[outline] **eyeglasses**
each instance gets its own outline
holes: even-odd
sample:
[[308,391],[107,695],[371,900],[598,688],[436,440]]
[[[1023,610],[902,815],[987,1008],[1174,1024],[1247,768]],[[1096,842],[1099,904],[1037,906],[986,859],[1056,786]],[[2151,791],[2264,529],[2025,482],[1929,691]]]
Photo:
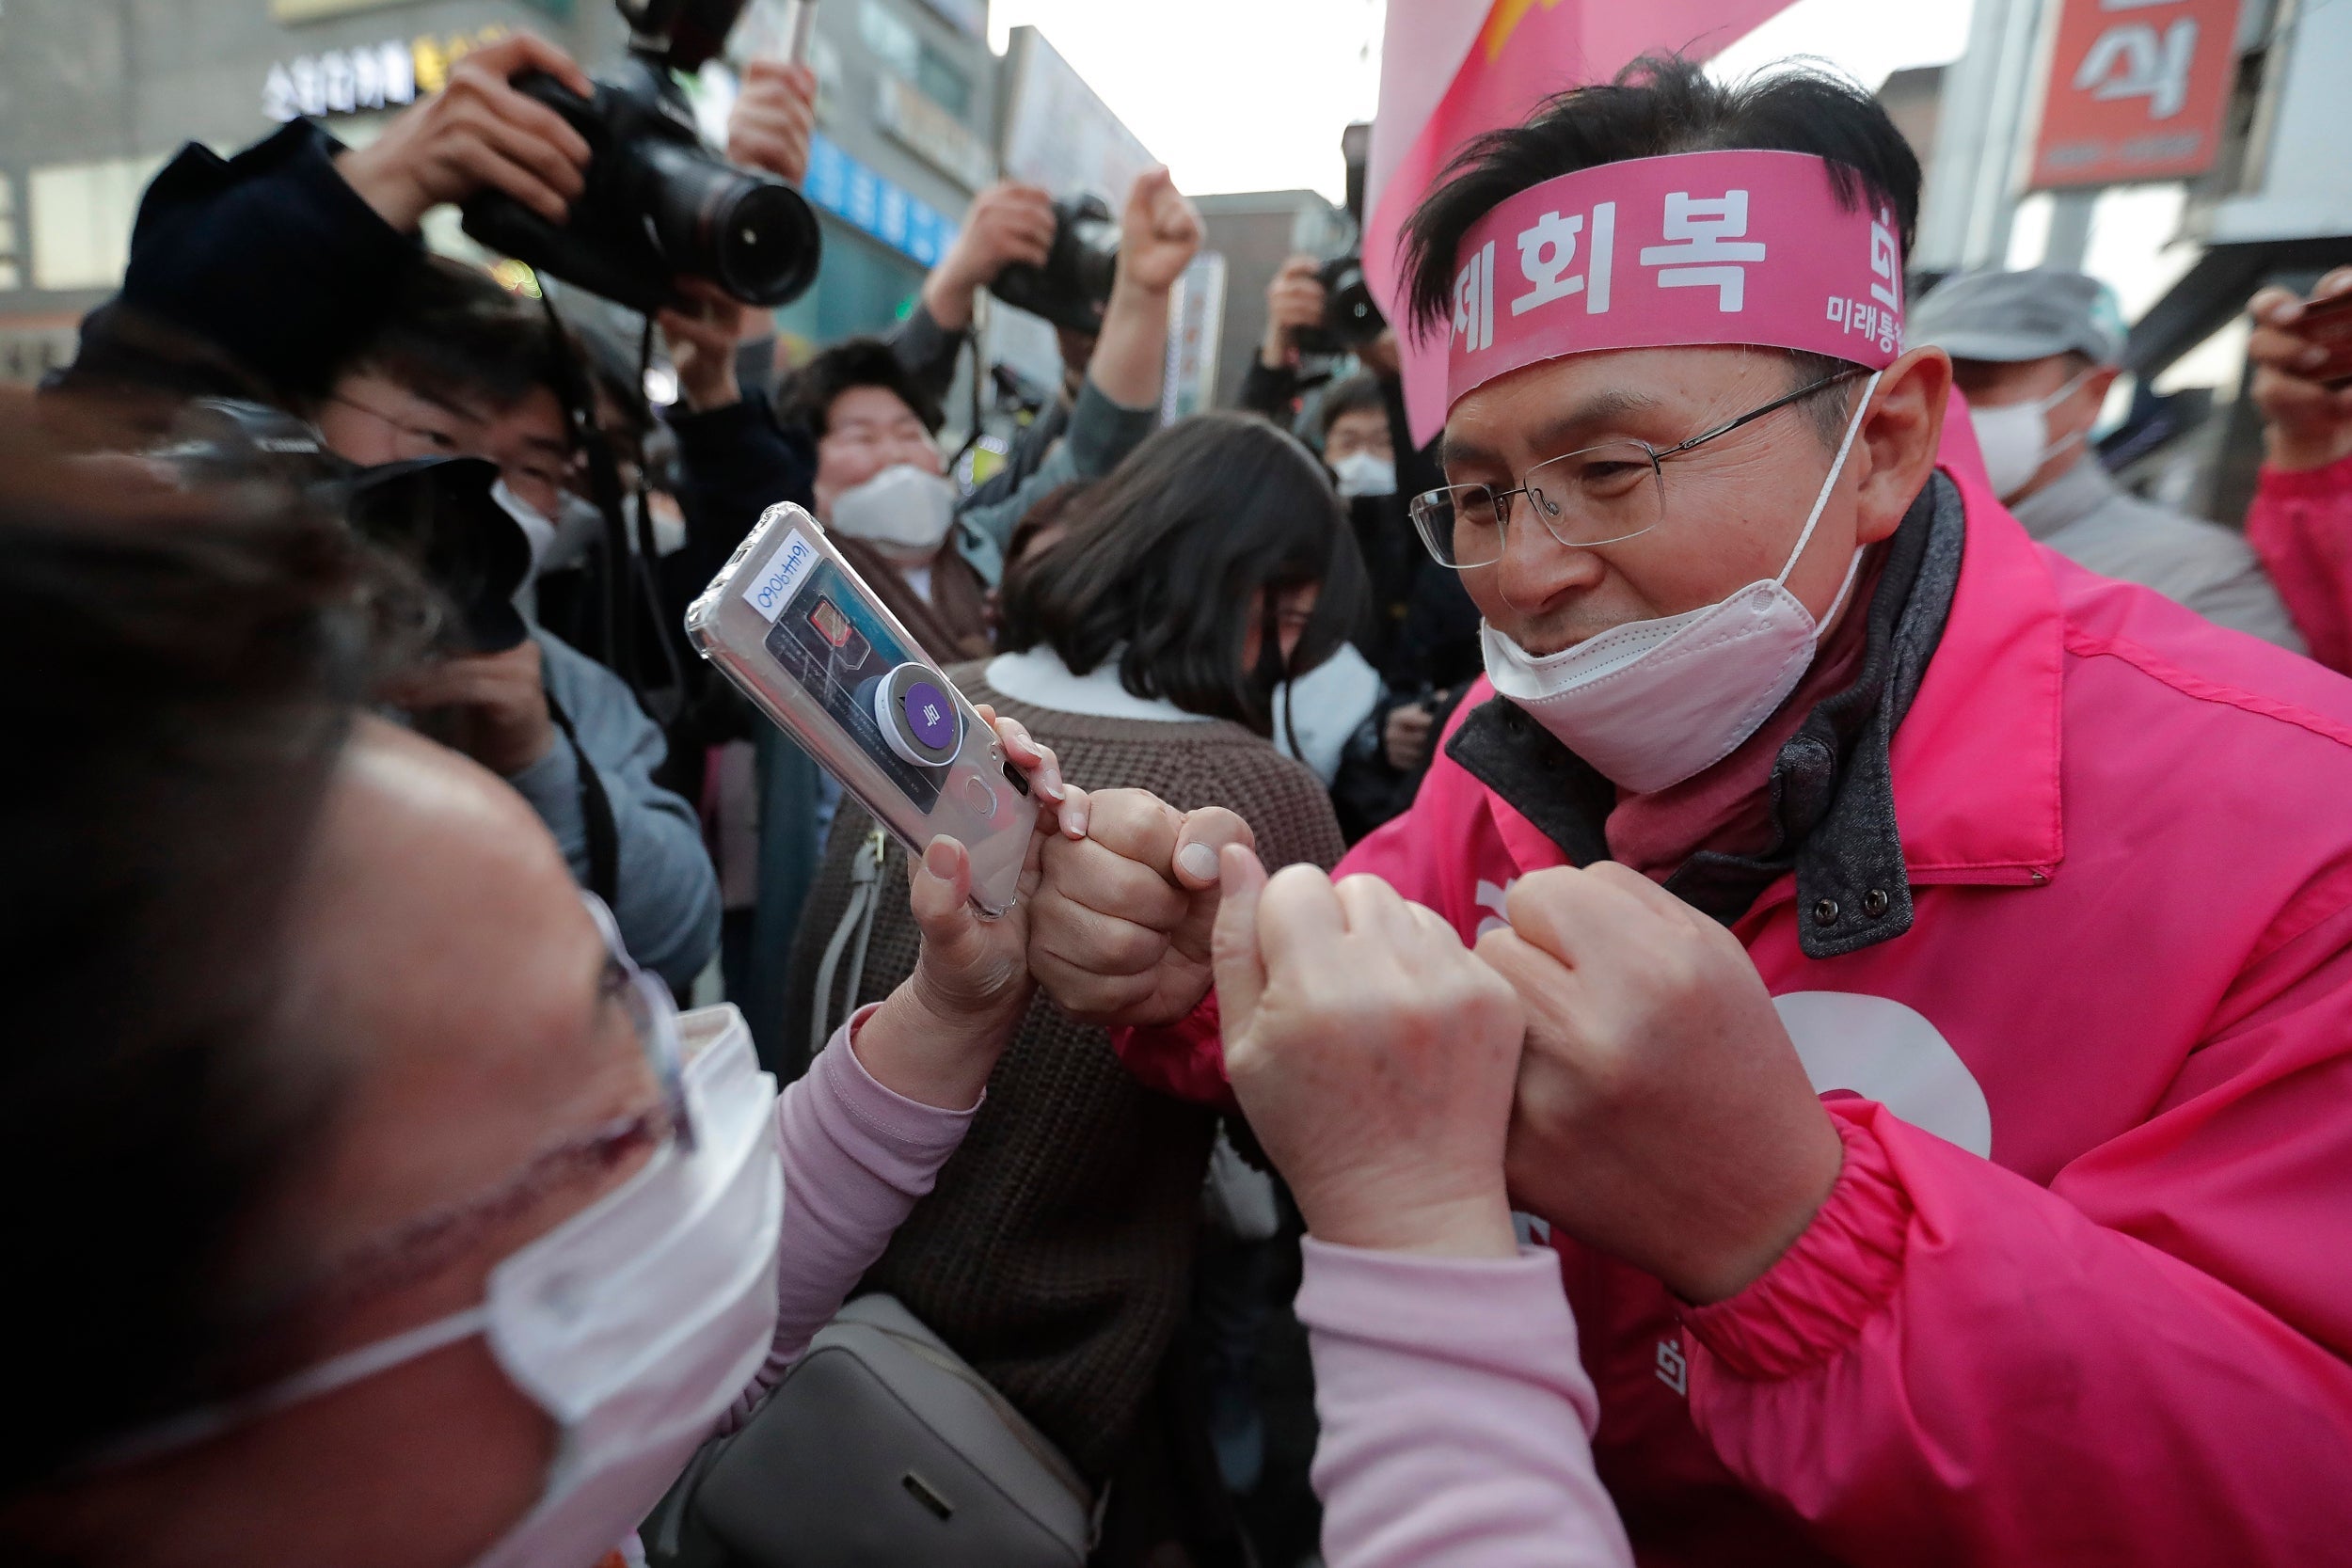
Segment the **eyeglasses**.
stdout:
[[1422,493],[1409,502],[1408,512],[1428,550],[1440,563],[1461,571],[1494,563],[1503,558],[1515,500],[1524,495],[1531,513],[1557,542],[1572,547],[1590,547],[1629,540],[1657,527],[1665,517],[1661,463],[1866,372],[1859,366],[1826,376],[1664,450],[1634,438],[1617,439],[1569,452],[1530,467],[1521,487],[1502,490],[1484,483],[1447,486]]
[[446,432],[408,421],[385,410],[341,393],[329,393],[326,400],[375,419],[390,428],[397,437],[395,449],[403,459],[455,454],[458,451],[458,441]]

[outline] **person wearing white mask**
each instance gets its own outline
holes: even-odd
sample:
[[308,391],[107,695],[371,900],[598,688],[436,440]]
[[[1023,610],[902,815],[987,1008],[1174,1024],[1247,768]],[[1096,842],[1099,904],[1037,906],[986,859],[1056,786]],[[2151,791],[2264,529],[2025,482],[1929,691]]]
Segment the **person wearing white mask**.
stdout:
[[[1422,1228],[1422,1312],[1394,1315],[1534,1391],[1543,1349],[1589,1370],[1600,1402],[1593,1449],[1643,1562],[2004,1564],[2080,1560],[2294,1564],[2352,1522],[2352,1293],[2343,1290],[2350,1009],[2352,688],[2331,671],[2036,545],[1984,481],[1941,347],[1906,345],[1901,280],[1922,176],[1884,109],[1848,79],[1791,65],[1721,83],[1692,60],[1651,57],[1473,142],[1405,222],[1399,317],[1430,356],[1407,373],[1449,481],[1413,500],[1432,557],[1456,572],[1485,618],[1486,679],[1463,700],[1407,812],[1354,847],[1328,893],[1254,919],[1262,950],[1334,952],[1326,976],[1283,989],[1295,1027],[1340,1053],[1377,1012],[1335,938],[1435,925],[1512,984],[1526,1025],[1508,1135],[1486,1168],[1552,1251],[1508,1282],[1514,1241],[1496,1214]],[[1251,1101],[1254,985],[1233,995],[1223,905],[1253,892],[1244,820],[1113,789],[1089,798],[1087,838],[1049,843],[1031,918],[1031,970],[1068,1017],[1106,1025],[1130,1069],[1171,1092]],[[1365,1156],[1349,1189],[1380,1194],[1359,1213],[1308,1215],[1311,1263],[1443,1211],[1461,1187]],[[1560,1560],[1428,1551],[1404,1483],[1327,1504],[1326,1535],[1398,1542],[1391,1561]],[[1463,1473],[1501,1478],[1528,1463],[1479,1454],[1501,1423],[1429,1381],[1411,1430],[1452,1433]],[[1317,1345],[1360,1323],[1307,1291],[1298,1311]],[[1335,1442],[1318,1464],[1329,1489],[1368,1454]],[[1566,1296],[1581,1343],[1537,1326]],[[1453,1045],[1442,1021],[1412,1031],[1432,1051]]]
[[[558,838],[580,880],[608,898],[632,952],[682,995],[717,948],[721,913],[718,882],[692,808],[653,779],[667,755],[663,736],[620,677],[532,619],[530,640],[503,652],[447,657],[418,666],[385,696],[516,788]],[[556,391],[564,347],[540,309],[455,261],[421,261],[405,278],[377,333],[341,369],[311,414],[332,451],[362,465],[435,455],[482,456],[500,466],[495,496],[531,545],[535,572],[555,539],[573,467],[571,436]]]
[[1923,297],[1910,320],[1911,342],[1943,348],[1950,356],[1989,480],[2009,509],[2034,539],[2097,573],[2150,587],[2216,622],[2302,653],[2305,645],[2265,568],[2240,532],[2144,501],[2113,480],[2090,442],[2122,361],[2126,334],[2118,301],[2108,286],[2078,271],[2039,269],[1962,275],[1946,280]]

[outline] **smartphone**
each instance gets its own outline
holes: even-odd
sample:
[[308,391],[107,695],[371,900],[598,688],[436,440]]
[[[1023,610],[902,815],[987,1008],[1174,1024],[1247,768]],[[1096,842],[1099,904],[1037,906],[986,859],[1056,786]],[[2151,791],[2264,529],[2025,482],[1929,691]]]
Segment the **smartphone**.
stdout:
[[2330,351],[2328,359],[2306,374],[2332,389],[2352,384],[2352,293],[2341,293],[2326,299],[2306,302],[2301,317],[2294,325],[2292,330],[2306,340]]
[[695,647],[758,707],[784,729],[914,855],[942,833],[958,838],[972,856],[974,906],[992,918],[1011,909],[1035,816],[1026,777],[1009,764],[993,731],[830,543],[808,512],[789,503],[773,506],[688,611],[685,627]]

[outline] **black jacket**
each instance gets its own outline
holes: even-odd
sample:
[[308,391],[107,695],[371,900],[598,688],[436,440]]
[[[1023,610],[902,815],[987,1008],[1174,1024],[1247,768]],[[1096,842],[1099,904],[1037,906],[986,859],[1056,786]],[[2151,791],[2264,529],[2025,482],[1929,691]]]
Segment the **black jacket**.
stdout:
[[296,121],[228,160],[191,142],[153,179],[139,205],[121,292],[84,320],[78,358],[58,379],[69,386],[136,386],[196,395],[237,396],[296,408],[323,395],[335,370],[378,329],[403,273],[423,254],[416,237],[396,231],[359,197],[332,166],[342,145],[308,121]]

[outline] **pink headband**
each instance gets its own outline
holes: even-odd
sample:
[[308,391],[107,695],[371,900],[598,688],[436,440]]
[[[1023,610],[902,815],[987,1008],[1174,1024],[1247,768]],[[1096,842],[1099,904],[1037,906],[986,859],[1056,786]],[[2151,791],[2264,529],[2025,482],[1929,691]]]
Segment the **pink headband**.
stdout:
[[1901,277],[1891,212],[1847,209],[1836,198],[1825,161],[1812,154],[1745,150],[1698,152],[1613,163],[1554,178],[1504,200],[1472,226],[1459,247],[1449,347],[1447,406],[1488,380],[1544,359],[1596,350],[1700,344],[1755,344],[1809,351],[1883,370],[1902,351]]

